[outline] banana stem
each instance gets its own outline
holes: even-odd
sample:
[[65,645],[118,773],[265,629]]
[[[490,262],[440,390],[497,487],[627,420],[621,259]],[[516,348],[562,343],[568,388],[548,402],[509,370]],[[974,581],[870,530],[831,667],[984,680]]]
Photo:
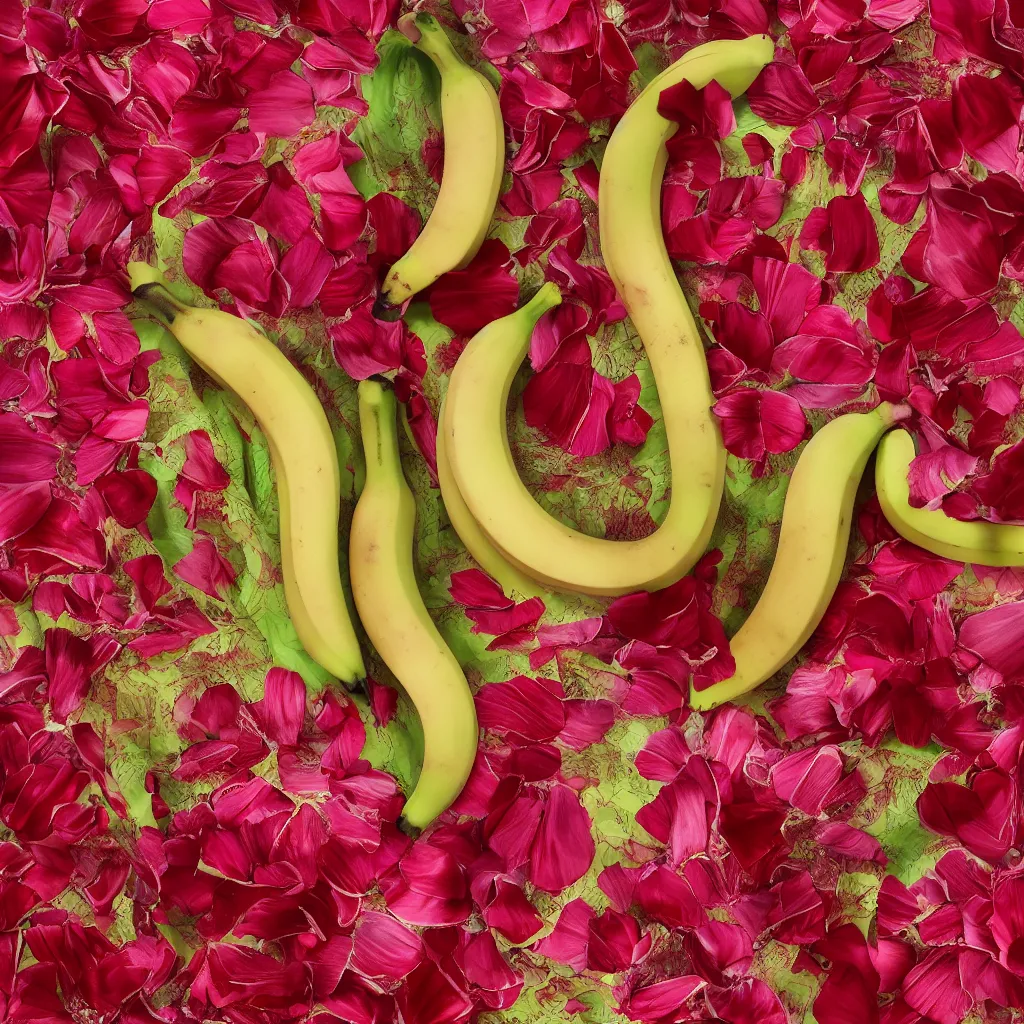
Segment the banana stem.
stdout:
[[431,58],[440,71],[456,67],[464,64],[452,45],[445,31],[436,18],[429,14],[413,12],[400,18],[398,22],[398,28],[419,50]]
[[172,324],[177,316],[189,307],[180,302],[172,295],[162,274],[147,264],[134,262],[127,265],[132,292],[139,299],[150,305],[167,324]]
[[366,469],[367,481],[382,482],[394,476],[395,463],[398,459],[398,443],[395,392],[380,381],[371,378],[360,382],[358,386],[358,395],[361,437],[366,458]]
[[547,311],[561,304],[562,299],[559,287],[554,282],[545,282],[534,296],[517,311],[516,315],[520,316],[534,326]]

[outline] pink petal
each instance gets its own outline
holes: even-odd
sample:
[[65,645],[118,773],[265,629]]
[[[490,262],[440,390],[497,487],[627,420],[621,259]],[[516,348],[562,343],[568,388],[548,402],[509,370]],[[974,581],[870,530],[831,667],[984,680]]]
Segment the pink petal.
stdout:
[[405,324],[400,321],[390,323],[376,320],[365,305],[353,310],[348,318],[330,325],[328,329],[335,358],[344,371],[354,380],[361,380],[373,375],[390,371],[401,366],[403,358]]
[[49,555],[82,569],[100,570],[105,566],[107,556],[105,539],[102,533],[83,522],[78,509],[68,501],[60,498],[54,498],[39,521],[17,539],[17,549],[22,552],[30,551]]
[[671,866],[677,867],[690,856],[705,853],[709,837],[707,806],[704,790],[691,778],[680,778],[663,787],[653,801],[637,811],[636,821],[654,837],[668,846]]
[[22,535],[40,521],[48,509],[51,499],[51,489],[49,484],[45,482],[0,486],[0,543],[4,543]]
[[768,453],[777,454],[793,450],[807,435],[807,423],[803,412],[796,400],[784,393],[748,388],[739,388],[726,395],[715,404],[714,411],[720,422],[724,442],[728,450],[739,457],[762,462]]
[[214,598],[223,601],[225,592],[235,582],[236,574],[231,564],[219,551],[211,537],[202,537],[195,542],[191,552],[174,565],[174,572],[181,579]]
[[13,413],[0,413],[0,484],[22,485],[49,481],[54,478],[60,452],[56,445],[40,433],[31,429],[24,419]]
[[823,212],[825,217],[813,222],[808,219],[801,233],[800,242],[802,247],[822,249],[826,257],[826,270],[830,272],[861,272],[877,265],[879,258],[877,230],[863,194],[857,193],[852,196],[837,196],[830,200]]
[[399,980],[407,976],[421,961],[423,953],[419,937],[412,931],[389,916],[368,909],[360,915],[353,937],[352,969],[369,978],[384,978]]
[[778,63],[770,63],[747,90],[747,98],[753,111],[760,117],[772,124],[794,126],[802,125],[818,108],[819,104],[812,87],[799,67]]
[[[744,978],[736,985],[724,991],[719,990],[710,996],[710,1001],[718,1017],[733,1024],[786,1024],[789,1018],[778,996],[767,983],[758,978]],[[858,1018],[859,1024],[867,1024],[869,1017]],[[819,1016],[819,1024],[825,1024],[824,1020]]]
[[521,675],[507,682],[486,684],[476,695],[477,711],[481,726],[501,734],[512,733],[528,741],[541,742],[554,738],[565,727],[565,715],[561,701],[553,690],[561,691],[560,685],[549,681],[547,686],[536,680]]
[[587,951],[587,968],[604,973],[617,973],[631,966],[636,958],[636,948],[640,940],[640,929],[634,918],[608,907],[601,915],[590,921]]
[[492,321],[510,313],[515,309],[519,292],[518,284],[510,270],[510,257],[507,247],[500,240],[490,239],[485,241],[474,259],[462,270],[451,271],[440,278],[430,290],[430,303],[432,316],[460,336],[471,336]]
[[765,257],[754,257],[751,279],[760,302],[761,312],[768,319],[774,339],[780,341],[796,334],[806,315],[818,306],[821,297],[822,281],[799,263],[792,263]]
[[565,725],[558,734],[559,741],[569,748],[578,752],[583,750],[595,743],[601,742],[615,721],[615,706],[611,701],[574,699],[564,701]]
[[130,469],[106,474],[95,481],[96,490],[102,497],[115,521],[127,528],[136,527],[146,519],[155,500],[157,492],[156,481],[145,471],[138,469]]
[[970,1008],[972,999],[963,991],[956,953],[949,951],[933,950],[926,958],[909,972],[904,981],[903,994],[907,1004],[925,1016],[941,1024],[959,1024]]
[[597,454],[609,447],[608,419],[615,401],[615,393],[611,382],[593,370],[589,364],[556,360],[530,379],[523,397],[524,416],[529,425],[542,431],[555,444],[574,455],[587,456]]
[[779,798],[813,816],[820,814],[833,788],[843,776],[843,759],[838,747],[831,745],[825,745],[804,750],[788,755],[772,767],[770,778],[772,785]]
[[1004,171],[1014,174],[1018,166],[1021,133],[1019,122],[1024,99],[1018,86],[1014,85],[1009,74],[1005,73],[993,78],[975,74],[961,75],[954,84],[953,97],[953,111],[957,129],[966,151],[991,171]]
[[833,384],[865,384],[872,378],[877,360],[877,352],[874,346],[855,329],[846,310],[840,306],[818,306],[807,316],[800,328],[800,333],[777,348],[772,361],[773,369],[788,371],[792,376],[805,381]]
[[556,893],[581,878],[590,867],[594,854],[594,841],[591,831],[591,820],[576,794],[566,786],[556,785],[549,792],[542,819],[531,849],[528,876],[537,888],[547,892]]
[[45,633],[46,672],[49,679],[47,693],[54,721],[65,722],[68,716],[79,709],[87,696],[93,675],[115,657],[122,646],[108,636],[97,634],[88,640],[82,640],[63,628],[52,628]]
[[1012,602],[991,608],[967,617],[960,628],[959,637],[960,645],[976,654],[992,668],[1007,678],[1018,678],[1024,670],[1024,651],[1017,641],[1024,626],[1024,602]]
[[707,982],[697,975],[684,975],[635,989],[619,1004],[619,1011],[633,1020],[656,1024],[660,1022],[678,1020],[683,1009],[685,1002],[706,986]]
[[541,916],[529,901],[520,887],[500,878],[495,880],[495,896],[482,911],[483,919],[489,927],[499,932],[509,941],[515,943],[523,943],[536,933],[543,923]]
[[587,945],[590,933],[590,926],[597,916],[592,907],[584,900],[578,898],[569,902],[563,907],[556,924],[551,933],[536,943],[532,948],[535,953],[571,967],[578,972],[586,968],[587,962]]

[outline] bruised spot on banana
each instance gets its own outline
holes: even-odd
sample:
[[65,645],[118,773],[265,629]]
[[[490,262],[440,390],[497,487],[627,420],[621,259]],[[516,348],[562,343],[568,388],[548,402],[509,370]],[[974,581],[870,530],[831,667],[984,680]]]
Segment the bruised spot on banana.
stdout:
[[420,776],[406,803],[399,823],[407,832],[417,832],[450,806],[464,787],[477,753],[478,727],[473,697],[462,669],[435,626],[420,596],[413,568],[415,501],[401,468],[394,391],[379,381],[369,378],[358,385],[360,428],[366,461],[366,480],[354,513],[349,544],[349,563],[353,594],[361,622],[373,646],[410,697],[420,717],[424,739],[424,756]]
[[724,485],[725,451],[711,408],[713,400],[702,341],[666,249],[660,219],[661,184],[667,159],[666,143],[676,126],[657,112],[661,90],[687,79],[700,89],[714,79],[735,96],[743,92],[773,56],[774,46],[767,35],[739,40],[723,40],[696,47],[658,77],[637,98],[615,128],[604,155],[599,191],[601,248],[605,264],[645,346],[659,390],[669,450],[673,490],[667,514],[656,532],[639,541],[615,541],[588,536],[560,522],[539,505],[518,476],[507,442],[506,407],[511,383],[527,350],[531,331],[539,316],[558,299],[547,285],[522,309],[485,327],[469,342],[452,373],[446,398],[443,442],[459,494],[494,549],[520,571],[555,589],[610,596],[668,586],[690,570],[706,547],[716,520]]
[[876,490],[884,516],[901,537],[936,555],[965,563],[997,567],[1024,566],[1024,526],[978,521],[968,522],[956,520],[948,516],[940,509],[932,510],[913,507],[910,503],[908,472],[916,453],[914,439],[905,429],[891,431],[883,440],[876,457],[875,478]]
[[365,676],[363,661],[344,595],[339,564],[339,521],[341,482],[335,443],[324,409],[311,386],[285,356],[266,336],[242,319],[217,309],[188,307],[173,296],[159,272],[145,263],[129,263],[127,268],[133,293],[156,311],[189,355],[218,383],[236,393],[251,410],[268,439],[278,485],[282,563],[286,600],[293,625],[308,655],[346,684],[354,684]]
[[869,458],[883,435],[902,414],[903,410],[885,403],[870,412],[844,414],[822,427],[804,447],[788,485],[778,546],[770,574],[757,604],[729,644],[736,663],[734,675],[703,690],[690,689],[690,707],[707,711],[756,688],[792,659],[817,628],[837,588],[845,563],[856,494]]
[[504,168],[505,150],[504,127],[496,93],[489,80],[462,60],[436,18],[426,13],[411,13],[399,18],[398,27],[409,40],[435,64],[441,78],[441,113],[445,144],[442,179],[436,202],[424,228],[407,253],[392,266],[381,289],[381,300],[392,307],[399,306],[450,270],[462,268],[470,262],[480,248],[493,217]]

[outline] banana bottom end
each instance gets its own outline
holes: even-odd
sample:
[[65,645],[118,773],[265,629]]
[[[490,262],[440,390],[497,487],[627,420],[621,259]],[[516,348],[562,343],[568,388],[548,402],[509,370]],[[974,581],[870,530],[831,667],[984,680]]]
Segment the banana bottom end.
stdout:
[[421,827],[411,824],[403,814],[397,820],[396,824],[398,829],[407,836],[412,839],[418,838],[422,831]]

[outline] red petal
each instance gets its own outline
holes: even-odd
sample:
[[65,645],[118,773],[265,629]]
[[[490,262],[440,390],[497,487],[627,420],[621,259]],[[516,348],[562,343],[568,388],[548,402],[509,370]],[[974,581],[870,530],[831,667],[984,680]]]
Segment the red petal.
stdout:
[[581,971],[587,967],[587,945],[589,938],[591,924],[596,918],[596,913],[584,899],[577,898],[564,905],[552,932],[535,944],[532,948],[535,953],[571,967],[577,971]]
[[528,741],[541,742],[555,738],[565,725],[565,714],[562,706],[560,685],[549,679],[546,686],[540,681],[523,676],[518,676],[508,682],[487,684],[475,695],[478,714],[482,727],[503,734],[512,733]]
[[1021,134],[1019,124],[1024,97],[1009,75],[1005,73],[993,78],[975,74],[964,74],[954,82],[953,99],[953,111],[957,130],[967,152],[991,171],[1005,171],[1012,174],[1017,172]]
[[577,794],[565,786],[555,784],[550,791],[544,809],[544,813],[531,850],[528,877],[536,887],[546,892],[557,893],[583,876],[591,865],[595,850],[589,815],[580,802]]
[[435,319],[461,336],[471,336],[491,322],[512,312],[516,306],[520,287],[510,269],[510,255],[504,243],[496,239],[488,239],[466,269],[445,273],[430,290],[430,308]]
[[155,480],[145,471],[137,469],[130,469],[125,471],[113,472],[101,477],[95,481],[95,486],[110,511],[111,516],[122,526],[133,529],[145,520],[156,498],[157,488]]
[[778,63],[773,63],[766,66],[746,93],[752,110],[766,121],[776,125],[799,126],[814,114],[819,104],[812,87],[799,67]]
[[179,578],[216,599],[223,600],[227,589],[234,583],[236,575],[231,563],[219,552],[212,538],[203,535],[195,543],[191,552],[174,565],[174,571]]
[[784,393],[747,388],[738,388],[717,401],[714,411],[720,422],[724,442],[728,450],[739,457],[761,462],[768,453],[777,454],[792,450],[806,437],[808,427],[803,411],[797,401]]

